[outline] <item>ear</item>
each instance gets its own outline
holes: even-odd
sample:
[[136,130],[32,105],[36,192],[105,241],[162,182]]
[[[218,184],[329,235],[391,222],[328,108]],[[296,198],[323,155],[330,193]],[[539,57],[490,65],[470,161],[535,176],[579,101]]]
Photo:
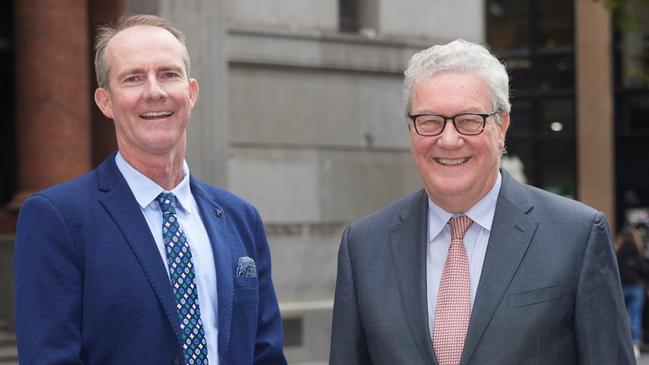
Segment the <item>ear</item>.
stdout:
[[105,116],[113,120],[114,116],[112,107],[112,103],[110,97],[110,93],[107,89],[101,88],[96,88],[94,95],[94,99],[96,104]]
[[498,126],[498,127],[499,148],[502,149],[505,147],[505,141],[506,133],[508,129],[510,122],[510,114],[505,112],[504,111],[501,115],[501,122]]
[[199,85],[197,80],[192,78],[189,83],[189,92],[191,107],[193,108],[198,98],[199,92]]

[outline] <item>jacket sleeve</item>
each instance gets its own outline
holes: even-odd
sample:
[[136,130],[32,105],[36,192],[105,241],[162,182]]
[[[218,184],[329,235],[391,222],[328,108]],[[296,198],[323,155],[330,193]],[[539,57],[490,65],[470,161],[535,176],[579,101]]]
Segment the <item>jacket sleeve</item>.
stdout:
[[349,241],[350,229],[348,226],[343,235],[338,256],[338,265],[333,314],[330,354],[330,365],[366,365],[372,363],[369,357],[357,303],[352,263],[349,251]]
[[255,209],[255,231],[257,246],[257,271],[259,279],[259,308],[257,328],[257,336],[255,345],[254,364],[262,365],[271,364],[287,364],[283,351],[283,334],[281,317],[271,276],[271,262],[270,251],[261,219]]
[[82,300],[82,278],[79,267],[79,256],[68,227],[59,210],[46,198],[36,194],[26,201],[20,211],[17,226],[17,233],[14,250],[14,266],[17,344],[20,363],[25,365],[80,364]]
[[579,350],[579,363],[585,365],[608,364],[636,364],[631,340],[629,324],[624,301],[614,247],[612,242],[608,223],[601,212],[596,212],[585,249],[581,268],[576,296],[575,325]]

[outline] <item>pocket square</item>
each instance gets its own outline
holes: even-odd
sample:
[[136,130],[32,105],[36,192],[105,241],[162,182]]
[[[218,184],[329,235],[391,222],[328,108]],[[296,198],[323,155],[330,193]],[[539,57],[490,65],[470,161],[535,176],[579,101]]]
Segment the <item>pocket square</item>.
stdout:
[[257,277],[256,266],[255,261],[249,257],[245,256],[239,258],[237,267],[236,272],[236,277]]

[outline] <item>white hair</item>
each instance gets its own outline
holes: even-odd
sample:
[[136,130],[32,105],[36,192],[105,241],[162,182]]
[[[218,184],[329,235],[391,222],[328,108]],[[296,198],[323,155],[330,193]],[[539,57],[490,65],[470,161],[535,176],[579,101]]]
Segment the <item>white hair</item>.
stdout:
[[[483,46],[466,40],[459,39],[443,45],[435,45],[416,54],[412,57],[405,72],[403,95],[406,115],[410,115],[412,90],[415,84],[423,79],[430,77],[438,72],[446,71],[477,74],[484,79],[490,89],[494,111],[509,113],[511,108],[509,100],[509,78],[504,65]],[[500,114],[497,119],[500,123]]]

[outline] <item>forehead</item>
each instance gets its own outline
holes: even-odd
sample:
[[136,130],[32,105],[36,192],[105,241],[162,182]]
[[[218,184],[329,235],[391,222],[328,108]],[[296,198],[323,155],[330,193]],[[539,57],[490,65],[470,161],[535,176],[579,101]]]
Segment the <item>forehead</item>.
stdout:
[[107,61],[111,68],[120,69],[126,67],[141,67],[162,62],[184,66],[183,51],[181,43],[168,31],[160,27],[148,26],[134,26],[121,31],[114,36],[109,42],[106,49]]
[[471,109],[483,109],[489,107],[491,103],[491,92],[486,81],[478,73],[468,72],[442,71],[421,78],[415,82],[412,92],[412,103],[413,108],[422,107],[427,108],[436,108],[446,106],[462,110],[471,111]]

